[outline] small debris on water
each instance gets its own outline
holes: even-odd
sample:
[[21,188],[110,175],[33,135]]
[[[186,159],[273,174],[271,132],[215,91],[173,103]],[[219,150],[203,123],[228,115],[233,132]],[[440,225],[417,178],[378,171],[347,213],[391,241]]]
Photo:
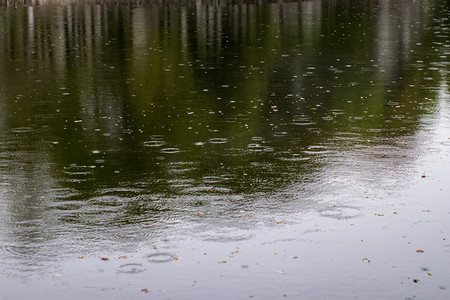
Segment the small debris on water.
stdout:
[[423,253],[424,251],[420,249],[416,250],[417,253]]

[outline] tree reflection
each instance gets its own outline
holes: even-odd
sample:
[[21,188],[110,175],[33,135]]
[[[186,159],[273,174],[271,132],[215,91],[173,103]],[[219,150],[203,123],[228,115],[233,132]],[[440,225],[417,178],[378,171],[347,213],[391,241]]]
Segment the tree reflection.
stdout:
[[[41,0],[30,6],[4,1],[0,9],[0,122],[2,130],[1,171],[9,185],[0,187],[6,193],[33,186],[29,196],[36,202],[32,205],[19,193],[10,195],[11,210],[20,212],[13,221],[39,214],[33,208],[43,206],[58,212],[57,219],[88,226],[132,223],[138,220],[155,222],[173,212],[181,212],[186,205],[217,201],[238,202],[236,196],[270,193],[299,188],[306,193],[310,183],[320,181],[329,166],[334,164],[349,165],[348,156],[356,147],[383,146],[393,153],[393,158],[379,160],[381,167],[368,166],[367,173],[374,177],[378,168],[397,169],[411,163],[414,144],[399,143],[406,139],[414,139],[422,118],[436,105],[436,89],[448,81],[448,73],[446,36],[431,28],[449,29],[438,1],[399,3],[392,1],[311,1],[278,2],[256,1],[115,1],[113,5],[100,1],[68,2],[64,5],[45,5],[46,1]],[[356,158],[361,165],[383,155],[383,151],[364,151]]]

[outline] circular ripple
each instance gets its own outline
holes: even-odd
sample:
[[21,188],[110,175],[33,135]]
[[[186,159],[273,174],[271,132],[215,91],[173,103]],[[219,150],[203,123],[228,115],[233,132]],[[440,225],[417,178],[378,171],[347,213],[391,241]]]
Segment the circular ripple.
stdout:
[[143,146],[146,147],[160,147],[166,144],[164,141],[160,140],[150,140],[152,141],[147,141],[143,142]]
[[266,147],[262,145],[258,144],[254,143],[256,144],[249,144],[247,147],[249,151],[252,151],[257,152],[265,150]]
[[326,154],[331,152],[329,148],[330,147],[324,146],[311,146],[306,149],[308,150],[302,151],[305,154]]
[[336,206],[328,208],[319,211],[321,216],[330,218],[341,219],[345,219],[358,217],[362,216],[362,213],[360,209],[355,207],[347,206]]
[[36,253],[37,248],[35,247],[23,245],[2,245],[1,248],[5,253],[11,254],[15,256],[30,257],[31,257],[37,254]]
[[164,139],[164,136],[162,135],[152,135],[149,137],[153,140],[157,140],[160,141]]
[[254,236],[250,233],[246,232],[224,232],[220,233],[216,233],[206,234],[201,234],[202,240],[207,241],[224,243],[231,242],[236,242],[249,240]]
[[161,153],[170,154],[180,153],[179,152],[181,151],[177,148],[163,148],[162,150],[161,148]]
[[174,260],[175,259],[175,255],[165,252],[160,252],[162,253],[157,253],[151,254],[147,256],[147,260],[152,263],[166,263]]
[[136,263],[128,263],[130,264],[125,264],[120,266],[117,271],[117,273],[126,274],[135,274],[144,272],[146,270],[144,266],[142,264]]
[[11,132],[14,133],[28,133],[33,131],[35,130],[31,127],[19,127],[11,129]]
[[188,188],[182,190],[181,192],[185,194],[193,195],[200,194],[207,194],[211,193],[220,194],[228,194],[232,192],[232,190],[228,188],[223,187],[205,186],[200,186],[196,187]]
[[209,139],[209,142],[212,144],[223,144],[228,142],[228,139],[226,138],[213,138]]

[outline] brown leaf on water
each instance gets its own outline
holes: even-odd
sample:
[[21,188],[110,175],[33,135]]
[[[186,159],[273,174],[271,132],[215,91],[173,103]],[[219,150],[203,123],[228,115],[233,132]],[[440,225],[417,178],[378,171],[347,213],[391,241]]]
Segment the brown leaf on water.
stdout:
[[420,249],[416,250],[417,253],[423,253],[424,251]]
[[109,258],[106,258],[102,257],[101,260],[105,261],[109,261]]
[[129,257],[126,256],[120,256],[119,259],[125,259]]
[[148,289],[144,289],[146,288],[142,289],[141,288],[141,292],[148,293],[151,291]]
[[227,263],[227,261],[225,260],[221,261],[216,262],[219,264]]
[[413,282],[417,283],[421,280],[418,279],[413,279]]

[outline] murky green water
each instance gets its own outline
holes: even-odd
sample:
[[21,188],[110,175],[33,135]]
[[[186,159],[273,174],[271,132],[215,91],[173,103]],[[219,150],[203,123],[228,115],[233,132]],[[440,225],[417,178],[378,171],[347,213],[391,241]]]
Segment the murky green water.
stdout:
[[0,276],[3,299],[139,299],[279,299],[448,299],[450,295],[449,189],[450,163],[450,5],[448,1],[313,1],[296,2],[233,1],[61,2],[30,6],[0,3],[0,23]]

